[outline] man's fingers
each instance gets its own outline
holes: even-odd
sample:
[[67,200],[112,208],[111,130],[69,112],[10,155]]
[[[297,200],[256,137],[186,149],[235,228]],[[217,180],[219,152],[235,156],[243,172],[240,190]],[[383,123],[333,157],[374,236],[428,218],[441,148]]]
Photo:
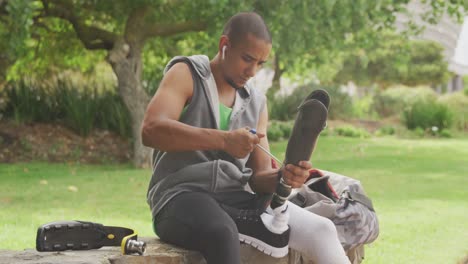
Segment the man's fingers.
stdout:
[[292,187],[293,188],[297,188],[301,187],[303,183],[302,181],[298,181],[292,180],[288,178],[283,178],[284,183]]
[[[296,166],[292,164],[287,164],[284,168],[283,175],[283,179],[285,183],[293,187],[294,188],[298,188],[302,186],[307,178],[309,177],[309,167],[312,167],[311,166],[310,162],[304,161],[306,162],[302,162],[298,163],[303,166],[301,166]],[[304,166],[305,168],[301,167]]]
[[245,127],[245,129],[249,131],[251,133],[257,135],[258,138],[262,138],[265,137],[266,134],[264,133],[258,132],[256,129],[248,127]]
[[253,140],[253,144],[259,144],[260,142],[260,138],[256,136],[254,136]]
[[299,164],[299,166],[303,168],[304,169],[308,170],[312,169],[312,164],[308,161],[300,161]]
[[293,177],[302,177],[307,173],[307,169],[305,169],[301,167],[292,165],[293,164],[289,164],[287,165],[286,166],[286,170],[290,172],[291,173]]

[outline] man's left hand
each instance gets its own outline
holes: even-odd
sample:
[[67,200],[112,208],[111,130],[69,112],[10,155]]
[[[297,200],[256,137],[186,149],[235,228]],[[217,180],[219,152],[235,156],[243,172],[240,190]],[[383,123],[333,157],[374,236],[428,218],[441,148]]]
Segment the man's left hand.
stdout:
[[298,166],[291,164],[287,164],[283,167],[281,168],[282,172],[282,176],[285,184],[289,185],[293,188],[298,188],[302,186],[309,177],[309,171],[312,167],[312,164],[308,161],[300,161]]

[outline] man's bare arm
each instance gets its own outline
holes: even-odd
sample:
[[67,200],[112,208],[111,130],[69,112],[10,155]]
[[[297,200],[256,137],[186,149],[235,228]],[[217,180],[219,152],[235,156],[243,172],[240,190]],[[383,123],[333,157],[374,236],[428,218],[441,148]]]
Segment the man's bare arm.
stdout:
[[215,129],[200,128],[191,126],[178,121],[185,105],[191,98],[193,94],[193,80],[189,67],[184,63],[177,63],[166,73],[162,81],[158,90],[148,105],[142,125],[142,141],[145,146],[152,147],[164,151],[181,151],[204,150],[212,150],[216,149],[225,151],[237,158],[245,157],[248,153],[252,151],[254,145],[259,142],[259,137],[250,133],[244,129],[240,129],[228,132]]

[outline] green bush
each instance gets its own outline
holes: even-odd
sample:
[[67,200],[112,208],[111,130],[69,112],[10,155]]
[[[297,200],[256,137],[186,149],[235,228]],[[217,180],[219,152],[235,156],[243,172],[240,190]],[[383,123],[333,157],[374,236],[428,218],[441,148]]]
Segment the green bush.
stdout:
[[387,117],[401,113],[401,111],[405,106],[414,104],[417,101],[423,101],[434,100],[437,95],[430,87],[421,86],[417,87],[395,86],[382,91],[378,91],[373,98],[372,107],[378,114],[381,117]]
[[96,115],[98,112],[98,103],[96,90],[92,89],[85,89],[81,91],[71,83],[65,82],[59,82],[56,92],[59,104],[62,108],[64,115],[64,121],[71,129],[83,136],[87,136],[94,127],[96,119]]
[[426,101],[420,100],[411,105],[404,109],[403,114],[403,119],[404,123],[408,129],[413,130],[417,128],[421,128],[422,130],[431,129],[435,126],[438,130],[442,130],[450,127],[453,119],[453,115],[449,108],[445,105],[433,100]]
[[463,96],[465,95],[461,92],[457,92],[443,95],[439,98],[438,102],[445,105],[450,108],[450,109],[453,114],[453,124],[455,128],[459,130],[464,131],[468,130],[468,96]]
[[329,128],[327,127],[329,126],[326,127],[321,131],[320,136],[327,136],[331,135],[331,132]]
[[319,88],[313,84],[309,86],[304,86],[298,87],[293,91],[291,95],[287,96],[278,96],[273,98],[269,98],[268,104],[269,112],[269,116],[271,120],[289,121],[295,119],[297,113],[298,107],[303,101],[305,97],[310,94],[310,92]]
[[267,130],[267,134],[268,140],[272,142],[280,140],[283,136],[283,131],[282,131],[278,122],[272,121],[269,126]]
[[368,120],[371,119],[375,119],[379,116],[373,107],[373,96],[369,95],[368,95],[361,98],[356,98],[353,102],[352,106],[353,110],[353,115],[355,118]]
[[131,123],[130,114],[125,106],[121,97],[113,92],[107,91],[102,94],[98,99],[98,106],[99,110],[95,119],[96,123],[96,127],[107,130],[113,131],[122,136],[127,137],[131,137]]
[[452,136],[453,135],[449,132],[451,131],[446,130],[442,130],[440,133],[440,137],[447,138],[451,138]]
[[375,132],[375,135],[379,136],[388,135],[394,135],[396,131],[394,127],[392,126],[384,126],[380,128]]
[[425,136],[425,132],[423,128],[419,127],[418,127],[413,130],[415,135],[418,137],[423,137]]
[[338,127],[334,129],[334,132],[338,135],[346,137],[359,138],[366,138],[370,137],[370,134],[365,130],[361,128],[356,128],[352,126],[348,125],[346,126]]
[[21,123],[34,121],[45,122],[53,120],[59,116],[59,112],[55,109],[57,104],[54,97],[47,91],[26,81],[20,81],[20,82],[8,84],[5,90],[7,103],[5,107],[5,116],[13,118],[17,122]]
[[270,119],[286,121],[294,120],[297,112],[297,108],[300,104],[313,90],[320,89],[326,90],[330,94],[331,101],[328,118],[331,119],[340,119],[351,118],[353,111],[351,97],[347,94],[342,92],[339,86],[321,86],[314,84],[308,84],[310,85],[301,86],[296,88],[291,95],[282,97],[277,97],[269,100],[268,104],[269,106],[269,113]]
[[6,118],[12,118],[18,122],[62,122],[76,132],[83,136],[87,136],[93,128],[100,128],[109,130],[126,137],[131,136],[131,125],[130,116],[120,97],[112,91],[93,88],[78,86],[68,81],[58,81],[55,86],[43,87],[23,81],[21,82],[9,84],[5,90],[6,98],[1,100],[6,102],[4,113]]
[[289,109],[288,110],[287,101],[287,97],[279,97],[272,99],[268,99],[268,105],[269,115],[270,119],[281,120],[291,120],[293,115]]
[[281,128],[282,133],[282,137],[285,138],[289,138],[291,134],[294,123],[294,121],[291,121],[287,122],[280,122],[278,123],[280,130]]
[[7,95],[5,89],[2,89],[1,85],[0,87],[0,120],[1,120],[4,114],[4,112],[7,106]]
[[339,86],[327,86],[321,88],[328,92],[330,96],[330,104],[329,108],[328,119],[334,120],[337,119],[347,119],[353,117],[353,104],[352,99],[347,93],[343,92]]

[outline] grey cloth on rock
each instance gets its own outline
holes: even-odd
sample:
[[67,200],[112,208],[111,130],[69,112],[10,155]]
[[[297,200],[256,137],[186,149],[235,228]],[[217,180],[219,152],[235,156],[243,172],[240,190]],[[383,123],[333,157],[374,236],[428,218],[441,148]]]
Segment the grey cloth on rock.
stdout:
[[[290,201],[318,215],[328,218],[335,224],[340,241],[345,250],[348,251],[370,243],[376,240],[379,234],[379,226],[377,217],[371,201],[366,195],[360,182],[352,178],[331,172],[325,171],[320,171],[323,176],[316,178],[312,178],[307,182],[294,194],[289,197]],[[312,190],[309,186],[319,181],[325,181],[329,181],[339,197],[337,202],[323,194]]]

